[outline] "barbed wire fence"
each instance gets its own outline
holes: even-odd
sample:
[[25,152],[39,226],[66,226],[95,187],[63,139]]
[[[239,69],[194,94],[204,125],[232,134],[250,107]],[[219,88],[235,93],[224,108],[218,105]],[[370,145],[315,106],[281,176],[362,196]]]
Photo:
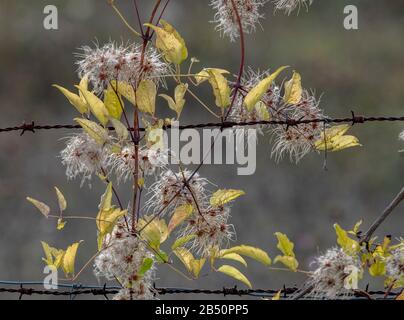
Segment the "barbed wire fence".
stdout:
[[[43,282],[0,281],[0,293],[17,294],[20,301],[25,296],[47,296],[68,297],[73,301],[78,295],[97,296],[102,296],[109,301],[109,295],[117,294],[121,288],[117,286],[107,286],[105,283],[104,286],[76,284],[58,284],[58,289],[51,290],[33,288],[36,286],[43,285]],[[153,292],[157,295],[162,296],[166,295],[185,294],[220,295],[227,297],[237,296],[240,297],[250,296],[256,298],[271,299],[276,295],[280,293],[280,299],[288,299],[298,292],[300,288],[294,287],[288,288],[284,286],[281,290],[269,289],[238,289],[237,286],[229,288],[224,287],[220,289],[197,289],[169,287],[158,287],[154,285]],[[394,300],[403,292],[377,291],[369,291],[367,287],[365,291],[357,290],[353,290],[351,298],[354,299],[379,300]],[[311,297],[306,295],[305,300]]]
[[[43,282],[38,281],[34,282],[14,281],[0,281],[0,294],[16,294],[20,300],[25,296],[49,296],[68,297],[73,300],[79,295],[96,296],[101,296],[108,300],[110,295],[118,293],[122,287],[102,285],[104,286],[76,284],[59,284],[58,289],[54,290],[38,289],[37,286],[42,285],[43,287]],[[330,118],[304,119],[300,120],[288,119],[281,121],[274,120],[264,121],[233,122],[229,121],[194,124],[175,127],[168,125],[163,127],[164,130],[175,128],[180,130],[191,129],[216,128],[225,129],[240,127],[281,125],[287,128],[312,123],[322,123],[326,124],[337,123],[347,123],[352,125],[379,122],[404,122],[404,116],[358,116],[352,111],[350,117],[336,118]],[[237,286],[230,288],[224,287],[220,289],[200,289],[164,287],[158,287],[154,286],[153,290],[158,296],[181,294],[192,294],[234,296],[242,297],[248,296],[266,299],[272,299],[276,294],[281,293],[281,298],[288,299],[300,289],[295,287],[288,288],[285,286],[281,289],[238,289]],[[28,122],[24,122],[18,126],[0,128],[0,133],[20,132],[21,137],[27,132],[35,133],[41,130],[68,130],[81,129],[81,125],[67,124],[43,124],[39,125],[34,121]],[[403,292],[381,291],[369,291],[367,287],[364,291],[360,290],[356,290],[352,291],[351,299],[363,299],[374,300],[383,299],[394,300]],[[115,130],[112,126],[108,130]],[[134,130],[134,128],[129,127],[128,130]],[[145,128],[141,128],[140,131],[145,131]],[[305,299],[310,299],[308,295]]]

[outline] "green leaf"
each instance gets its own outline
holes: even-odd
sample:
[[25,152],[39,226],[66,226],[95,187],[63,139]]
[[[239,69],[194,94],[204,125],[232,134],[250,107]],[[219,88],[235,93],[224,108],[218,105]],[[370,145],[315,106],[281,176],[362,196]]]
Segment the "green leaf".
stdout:
[[152,258],[145,258],[143,261],[142,265],[139,270],[138,272],[138,276],[143,277],[147,271],[149,271],[152,267],[154,262]]

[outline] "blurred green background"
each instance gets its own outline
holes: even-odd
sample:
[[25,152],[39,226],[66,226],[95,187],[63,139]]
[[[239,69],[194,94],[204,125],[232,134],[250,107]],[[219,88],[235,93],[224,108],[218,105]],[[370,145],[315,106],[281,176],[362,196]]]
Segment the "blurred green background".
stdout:
[[[327,172],[323,170],[323,156],[315,154],[308,156],[297,166],[285,160],[277,165],[270,157],[270,136],[260,137],[256,175],[245,177],[237,176],[235,166],[206,166],[200,172],[219,186],[244,189],[248,195],[235,202],[232,212],[238,242],[263,247],[273,258],[277,253],[274,231],[286,232],[296,244],[295,250],[302,269],[308,269],[313,256],[337,244],[332,226],[336,221],[348,230],[360,219],[364,219],[364,228],[368,227],[402,186],[403,159],[398,152],[404,145],[396,139],[404,124],[398,123],[373,123],[355,126],[352,130],[364,146],[329,155]],[[329,116],[349,116],[351,110],[364,115],[403,115],[404,93],[403,75],[404,67],[404,3],[400,0],[379,1],[357,0],[316,0],[309,11],[288,17],[279,12],[274,14],[270,3],[265,8],[266,19],[262,21],[263,30],[247,36],[247,66],[264,69],[288,65],[302,73],[304,86],[322,94],[322,107]],[[74,53],[81,46],[96,41],[101,44],[109,40],[133,40],[131,35],[104,0],[36,0],[0,0],[0,128],[33,120],[37,123],[71,123],[76,112],[50,84],[56,83],[71,88],[77,81]],[[54,223],[42,218],[24,198],[28,195],[56,206],[53,185],[59,186],[68,200],[68,213],[76,215],[95,216],[103,187],[94,182],[92,190],[86,186],[80,189],[80,181],[67,182],[58,154],[64,145],[62,139],[72,132],[62,130],[27,133],[21,138],[18,132],[0,134],[0,280],[42,280],[43,271],[41,240],[62,248],[77,240],[85,240],[79,250],[76,265],[77,271],[96,250],[96,224],[84,221],[69,221],[63,231],[56,231]],[[237,72],[239,61],[239,45],[220,37],[211,23],[214,13],[209,6],[209,1],[172,0],[165,17],[177,28],[186,40],[190,54],[201,60],[200,66],[220,67]],[[245,272],[255,287],[275,289],[300,284],[305,278],[298,274],[271,271],[252,261]],[[235,285],[233,280],[218,274],[205,275],[197,282],[189,282],[163,265],[158,271],[156,285],[212,288]],[[403,236],[404,209],[400,207],[378,231],[379,237],[389,233],[394,237]],[[53,3],[59,8],[59,31],[48,31],[43,28],[43,7]],[[359,31],[346,31],[343,26],[343,8],[349,4],[357,5],[359,10]],[[184,109],[182,123],[193,123],[212,120],[209,114],[192,102]],[[133,1],[117,0],[117,4],[131,23],[137,27]],[[98,283],[89,267],[78,280],[83,283]],[[143,19],[147,19],[153,1],[139,0]],[[209,90],[202,89],[203,99],[212,99]],[[124,197],[129,200],[129,187],[121,186]],[[158,109],[166,109],[166,103],[160,99]],[[171,298],[195,298],[175,296]]]

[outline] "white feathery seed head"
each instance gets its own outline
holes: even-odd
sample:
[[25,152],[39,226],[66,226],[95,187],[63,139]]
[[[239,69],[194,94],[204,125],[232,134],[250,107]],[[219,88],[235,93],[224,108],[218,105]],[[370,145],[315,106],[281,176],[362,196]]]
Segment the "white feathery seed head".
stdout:
[[307,9],[313,2],[313,0],[273,0],[273,2],[275,6],[275,11],[284,11],[286,15],[290,15],[294,10],[298,9],[299,12],[301,8],[301,7],[305,7]]
[[147,249],[147,245],[137,237],[131,234],[126,230],[125,225],[121,222],[116,225],[112,233],[106,237],[103,248],[94,261],[94,272],[97,277],[103,277],[109,280],[117,280],[124,288],[113,298],[118,300],[153,299],[154,295],[152,283],[155,277],[155,267],[153,266],[142,276],[138,275],[145,258],[153,258],[153,256]]
[[[123,148],[120,153],[114,153],[109,156],[108,163],[108,168],[116,173],[118,181],[126,182],[129,179],[133,178],[133,175],[136,169],[136,150],[134,145],[130,145]],[[138,166],[140,173],[139,177],[143,177],[155,174],[157,169],[161,169],[168,165],[168,150],[164,150],[151,148],[143,148],[139,150],[138,159]]]
[[153,47],[148,47],[145,52],[143,62],[141,61],[142,49],[140,45],[133,44],[125,45],[118,45],[114,42],[110,42],[101,47],[97,45],[94,48],[87,46],[82,47],[82,52],[76,55],[80,59],[77,61],[78,69],[78,73],[80,78],[87,76],[89,81],[92,85],[95,93],[101,95],[108,86],[110,82],[115,80],[130,83],[135,85],[142,80],[147,79],[154,81],[157,85],[161,84],[165,85],[163,75],[167,74],[168,68],[167,64],[162,60],[160,55]]
[[187,221],[185,228],[179,231],[179,238],[192,235],[196,235],[196,237],[189,243],[190,249],[203,256],[209,256],[212,252],[213,248],[221,249],[227,246],[231,240],[234,240],[235,234],[234,226],[228,223],[230,216],[230,207],[219,206],[221,207],[209,207],[206,209],[201,209],[201,212],[195,212],[193,216]]
[[[213,23],[216,23],[216,30],[225,36],[229,36],[231,41],[235,41],[240,35],[239,24],[238,25],[237,13],[240,19],[244,34],[253,32],[260,23],[259,21],[265,16],[260,12],[261,8],[270,0],[212,0],[211,5],[216,12]],[[237,12],[236,14],[233,2],[236,8]]]
[[396,282],[403,283],[404,285],[404,244],[392,251],[390,256],[386,258],[386,272],[389,277],[394,281]]
[[81,175],[82,177],[82,185],[87,180],[91,179],[92,174],[100,172],[101,168],[105,165],[108,155],[108,145],[101,146],[85,132],[81,132],[68,138],[65,149],[61,151],[60,155],[62,159],[62,163],[66,168],[66,175],[69,179],[73,179]]
[[[289,155],[290,160],[297,163],[307,154],[314,149],[314,143],[321,135],[324,129],[322,125],[316,122],[304,124],[299,124],[295,126],[273,126],[271,129],[274,136],[274,144],[272,149],[271,156],[275,158],[276,161],[280,161],[285,154]],[[323,111],[319,106],[320,100],[315,98],[314,94],[304,89],[301,101],[295,105],[284,105],[280,114],[273,117],[279,120],[294,120],[298,121],[303,120],[311,120],[324,117]]]
[[333,300],[338,299],[345,298],[350,296],[355,285],[355,280],[357,281],[361,278],[362,270],[360,262],[358,258],[347,254],[340,248],[331,248],[324,255],[318,256],[314,262],[317,268],[311,275],[307,285],[312,288],[310,295],[317,299],[329,299]]
[[[154,212],[158,212],[164,208],[166,208],[166,212],[176,208],[181,205],[188,204],[194,204],[194,197],[200,207],[207,201],[206,187],[208,181],[197,173],[192,176],[193,172],[188,170],[176,173],[169,169],[162,172],[156,182],[150,186],[148,194],[149,194],[149,198],[145,206],[146,210],[153,210]],[[186,181],[190,179],[188,183],[192,193],[190,191],[187,187],[184,187],[184,180]]]

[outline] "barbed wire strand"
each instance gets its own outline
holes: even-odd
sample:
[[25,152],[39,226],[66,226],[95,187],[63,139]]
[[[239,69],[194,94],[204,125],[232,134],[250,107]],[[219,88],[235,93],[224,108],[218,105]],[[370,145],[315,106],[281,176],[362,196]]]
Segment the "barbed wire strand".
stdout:
[[[43,285],[44,282],[0,281],[0,284],[10,287],[0,287],[0,293],[19,294],[19,300],[26,296],[38,295],[53,296],[64,296],[73,299],[78,295],[84,295],[103,296],[107,299],[109,294],[117,294],[121,288],[116,286],[106,286],[106,283],[102,286],[77,284],[59,284],[57,288],[69,289],[71,290],[56,290],[36,289],[32,286]],[[238,289],[237,286],[230,288],[224,287],[220,289],[199,289],[167,287],[156,287],[155,284],[153,290],[159,295],[182,294],[197,294],[212,295],[235,296],[250,296],[266,298],[271,298],[280,292],[283,298],[287,298],[298,291],[299,289],[295,287],[289,288],[284,287],[280,290],[270,289]],[[363,291],[357,290],[352,292],[352,299],[359,298],[371,298],[382,297],[388,299],[394,299],[401,293],[397,292],[387,292],[387,297],[385,291]],[[30,284],[29,288],[23,287]]]
[[[341,118],[333,118],[325,117],[327,118],[305,119],[297,120],[293,119],[279,120],[255,121],[237,122],[228,121],[222,122],[214,122],[177,126],[167,125],[162,128],[165,130],[175,128],[182,130],[189,129],[216,128],[224,128],[244,127],[262,125],[262,126],[283,125],[289,127],[297,126],[301,124],[320,123],[334,123],[338,124],[345,123],[349,123],[353,125],[358,124],[362,124],[370,122],[404,122],[404,116],[358,116],[352,111],[352,116]],[[18,126],[0,128],[0,133],[20,131],[20,135],[24,135],[26,132],[30,132],[34,133],[38,130],[80,129],[81,125],[67,124],[58,124],[52,125],[48,124],[42,125],[37,125],[33,120],[29,123],[25,122]],[[114,127],[108,127],[109,130],[114,130]],[[130,126],[129,130],[133,131],[135,129]],[[140,128],[141,131],[145,131],[145,128]]]

